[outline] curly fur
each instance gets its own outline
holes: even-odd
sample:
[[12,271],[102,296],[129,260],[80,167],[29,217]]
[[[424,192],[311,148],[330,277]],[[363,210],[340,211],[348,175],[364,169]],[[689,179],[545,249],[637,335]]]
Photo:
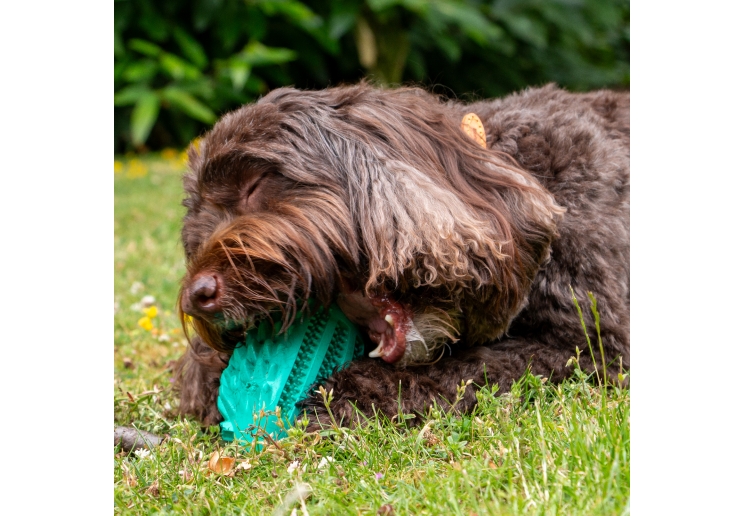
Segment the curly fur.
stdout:
[[[461,380],[497,382],[504,390],[530,366],[533,372],[559,381],[567,376],[566,360],[587,346],[572,299],[571,286],[582,305],[587,306],[586,291],[595,293],[602,318],[602,338],[611,373],[629,367],[629,94],[605,91],[573,95],[550,85],[500,99],[467,104],[444,101],[418,88],[384,90],[361,84],[318,91],[275,90],[258,102],[225,115],[189,154],[191,173],[184,178],[187,212],[182,230],[188,269],[180,296],[189,296],[196,278],[206,273],[220,275],[220,313],[196,318],[192,350],[181,360],[181,411],[212,425],[221,419],[214,406],[220,374],[233,347],[257,318],[280,316],[285,328],[306,309],[305,301],[312,295],[326,305],[351,291],[365,300],[392,299],[407,309],[427,344],[424,356],[406,354],[396,364],[365,358],[326,379],[326,389],[334,388],[333,413],[351,421],[353,402],[362,413],[422,412],[432,401],[453,400]],[[483,149],[460,130],[460,121],[465,113],[476,112],[486,128],[488,148]],[[314,394],[303,403],[325,421],[328,414]],[[471,386],[459,408],[467,410],[475,401]]]

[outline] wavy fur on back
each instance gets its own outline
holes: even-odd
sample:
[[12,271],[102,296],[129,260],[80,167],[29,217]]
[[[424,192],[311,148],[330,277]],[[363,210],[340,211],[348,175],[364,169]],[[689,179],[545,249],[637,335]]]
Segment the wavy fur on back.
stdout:
[[[390,296],[410,308],[434,350],[445,344],[461,350],[483,345],[492,351],[510,335],[533,339],[524,349],[535,350],[535,342],[543,342],[548,350],[572,350],[583,343],[574,329],[553,327],[549,312],[557,310],[559,322],[567,320],[567,295],[572,285],[583,303],[586,286],[599,293],[611,327],[609,341],[613,357],[629,354],[629,324],[628,219],[629,127],[627,95],[607,92],[574,96],[551,86],[503,99],[467,105],[442,100],[418,88],[384,90],[361,84],[317,91],[278,88],[257,102],[225,115],[189,154],[191,173],[184,178],[187,211],[182,232],[188,267],[184,288],[198,275],[214,270],[224,278],[224,308],[219,319],[196,319],[197,347],[203,355],[205,345],[228,354],[245,330],[260,317],[281,317],[285,328],[306,308],[305,302],[311,295],[327,305],[335,300],[343,286],[373,296]],[[459,129],[463,114],[474,110],[484,122],[489,146],[484,150]],[[427,375],[423,367],[403,369],[367,359],[375,370]],[[197,370],[186,358],[182,383],[196,382]],[[186,410],[207,421],[210,408]],[[447,356],[430,368],[446,368]]]

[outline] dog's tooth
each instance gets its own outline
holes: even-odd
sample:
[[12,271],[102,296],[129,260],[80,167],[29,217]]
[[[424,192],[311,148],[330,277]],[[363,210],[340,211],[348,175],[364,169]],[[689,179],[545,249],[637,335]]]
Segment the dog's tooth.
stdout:
[[377,348],[372,351],[368,354],[368,357],[373,358],[377,358],[382,357],[381,351],[383,346],[383,341],[382,338]]
[[385,317],[385,320],[390,326],[394,326],[394,321],[391,315],[389,314],[388,313]]

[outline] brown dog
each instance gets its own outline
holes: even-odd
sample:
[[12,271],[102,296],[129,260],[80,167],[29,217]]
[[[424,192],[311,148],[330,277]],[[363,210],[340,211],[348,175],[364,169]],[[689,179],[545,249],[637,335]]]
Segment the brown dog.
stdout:
[[[610,376],[629,366],[629,94],[604,91],[573,95],[550,85],[498,100],[466,104],[446,102],[417,88],[385,90],[362,84],[319,91],[275,90],[258,102],[225,115],[189,154],[191,173],[184,178],[187,211],[182,232],[188,266],[179,301],[184,312],[193,316],[197,333],[180,365],[181,411],[211,425],[222,419],[215,405],[220,375],[234,346],[259,318],[279,313],[286,328],[314,296],[326,305],[334,301],[370,336],[369,355],[324,382],[335,393],[331,408],[337,419],[352,420],[353,404],[367,416],[376,409],[387,415],[423,412],[432,401],[454,400],[458,384],[473,379],[458,409],[468,410],[475,402],[473,386],[498,383],[503,392],[531,366],[532,372],[559,381],[571,374],[566,362],[587,345],[570,289],[588,313],[587,292],[594,292],[602,319],[602,339]],[[311,393],[303,404],[323,422],[329,417],[317,396]],[[586,351],[579,362],[588,371],[595,370]]]

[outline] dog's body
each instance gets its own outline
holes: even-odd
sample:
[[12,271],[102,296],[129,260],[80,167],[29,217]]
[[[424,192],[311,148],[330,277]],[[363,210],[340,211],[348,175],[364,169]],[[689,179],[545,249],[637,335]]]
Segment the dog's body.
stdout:
[[[185,179],[187,213],[182,234],[189,265],[180,300],[184,311],[193,314],[198,335],[180,365],[181,411],[212,425],[221,419],[215,405],[220,375],[235,344],[257,317],[280,313],[286,326],[303,308],[303,301],[312,295],[325,304],[336,301],[352,320],[368,331],[372,357],[358,360],[326,381],[326,389],[335,391],[331,407],[336,419],[353,420],[352,402],[364,414],[422,413],[432,401],[453,401],[462,381],[498,383],[502,393],[528,369],[559,382],[572,372],[567,362],[581,348],[580,366],[594,371],[571,291],[588,313],[588,291],[597,298],[608,376],[629,368],[629,95],[606,91],[574,95],[550,86],[499,99],[471,104],[445,103],[420,89],[379,90],[363,84],[314,92],[281,89],[224,117],[190,154],[191,173]],[[487,148],[483,149],[459,127],[462,117],[474,111],[485,125]],[[328,420],[321,400],[311,393],[304,404],[322,422]],[[472,385],[458,408],[466,411],[476,402]]]

